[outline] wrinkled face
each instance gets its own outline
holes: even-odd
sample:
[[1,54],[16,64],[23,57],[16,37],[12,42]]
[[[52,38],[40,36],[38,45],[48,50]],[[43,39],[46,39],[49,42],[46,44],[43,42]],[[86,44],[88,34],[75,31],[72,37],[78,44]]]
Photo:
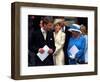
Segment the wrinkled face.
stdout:
[[56,24],[54,28],[56,32],[60,32],[59,31],[61,28],[62,27],[58,24]]
[[44,24],[44,29],[47,31],[51,30],[53,27],[53,25],[50,21],[48,24]]
[[72,31],[72,36],[75,37],[79,36],[80,34],[80,33],[76,31]]

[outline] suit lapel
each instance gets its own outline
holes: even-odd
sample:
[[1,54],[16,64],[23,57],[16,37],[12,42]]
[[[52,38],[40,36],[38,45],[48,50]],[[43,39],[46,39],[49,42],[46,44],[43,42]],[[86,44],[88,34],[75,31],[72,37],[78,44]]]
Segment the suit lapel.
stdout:
[[40,29],[40,38],[41,36],[44,41],[45,41],[43,34]]
[[49,35],[47,31],[46,41],[47,41],[49,36],[47,35]]

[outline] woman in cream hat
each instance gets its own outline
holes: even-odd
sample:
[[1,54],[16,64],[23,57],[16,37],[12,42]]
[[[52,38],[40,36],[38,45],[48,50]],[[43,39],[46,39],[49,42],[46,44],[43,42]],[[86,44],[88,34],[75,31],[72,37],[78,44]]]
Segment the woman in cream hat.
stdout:
[[86,42],[85,38],[81,35],[82,32],[80,30],[80,25],[76,24],[72,24],[70,27],[69,31],[72,32],[72,36],[70,38],[68,46],[67,53],[69,57],[69,64],[84,64],[85,62],[85,56],[84,51]]
[[66,33],[62,32],[61,27],[62,29],[61,25],[62,19],[55,19],[54,24],[54,31],[55,29],[54,36],[56,49],[54,53],[54,61],[55,65],[64,65],[64,55],[63,48],[65,41],[65,34]]

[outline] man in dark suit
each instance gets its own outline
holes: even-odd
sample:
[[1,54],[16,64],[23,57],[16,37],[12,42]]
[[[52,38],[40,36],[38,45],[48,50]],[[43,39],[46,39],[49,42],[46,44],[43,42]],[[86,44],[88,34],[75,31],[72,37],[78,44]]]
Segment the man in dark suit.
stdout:
[[69,64],[69,60],[68,62],[69,59],[68,56],[67,51],[69,40],[71,36],[71,32],[70,32],[67,30],[71,27],[67,26],[65,26],[65,31],[64,31],[66,35],[65,40],[64,48],[62,49],[64,49],[65,59],[65,65],[68,65]]
[[[50,18],[46,17],[44,17],[43,22],[43,27],[40,28],[42,29],[33,32],[31,41],[29,43],[29,49],[32,53],[33,51],[35,55],[34,58],[35,56],[34,60],[35,64],[33,65],[37,66],[41,66],[54,65],[53,58],[53,52],[55,51],[55,47],[54,40],[53,32],[49,30],[52,28],[52,20]],[[41,61],[39,57],[37,55],[38,52],[41,53],[42,56],[45,51],[43,48],[46,44],[49,48],[48,53],[49,54],[47,58],[43,61]]]
[[68,56],[67,51],[69,40],[71,36],[71,32],[68,31],[69,27],[70,28],[67,24],[67,22],[63,20],[62,23],[62,32],[64,32],[66,34],[64,47],[63,48],[64,52],[65,56],[64,54],[65,58],[65,65],[68,65],[69,64],[69,60],[68,62],[69,59]]

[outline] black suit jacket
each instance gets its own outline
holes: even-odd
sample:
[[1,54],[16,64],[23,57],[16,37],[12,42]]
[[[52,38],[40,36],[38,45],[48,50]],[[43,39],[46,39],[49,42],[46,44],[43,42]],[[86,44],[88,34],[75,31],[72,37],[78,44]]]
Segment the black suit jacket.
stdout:
[[66,25],[65,31],[66,37],[65,38],[65,42],[63,50],[64,50],[65,58],[65,65],[68,65],[69,64],[69,60],[68,62],[69,59],[68,56],[67,51],[69,40],[71,36],[71,32],[70,32],[67,30],[71,27],[67,26]]
[[48,31],[47,33],[46,40],[45,40],[43,35],[41,31],[42,30],[36,30],[38,31],[34,31],[32,34],[32,36],[30,40],[29,41],[29,49],[32,53],[33,51],[35,55],[34,61],[32,62],[35,62],[35,66],[40,66],[51,65],[55,64],[53,62],[53,55],[52,54],[48,54],[50,55],[43,61],[40,60],[36,54],[38,53],[39,48],[43,48],[46,44],[49,48],[53,49],[53,51],[55,51],[55,47],[54,40],[53,32],[52,31]]

